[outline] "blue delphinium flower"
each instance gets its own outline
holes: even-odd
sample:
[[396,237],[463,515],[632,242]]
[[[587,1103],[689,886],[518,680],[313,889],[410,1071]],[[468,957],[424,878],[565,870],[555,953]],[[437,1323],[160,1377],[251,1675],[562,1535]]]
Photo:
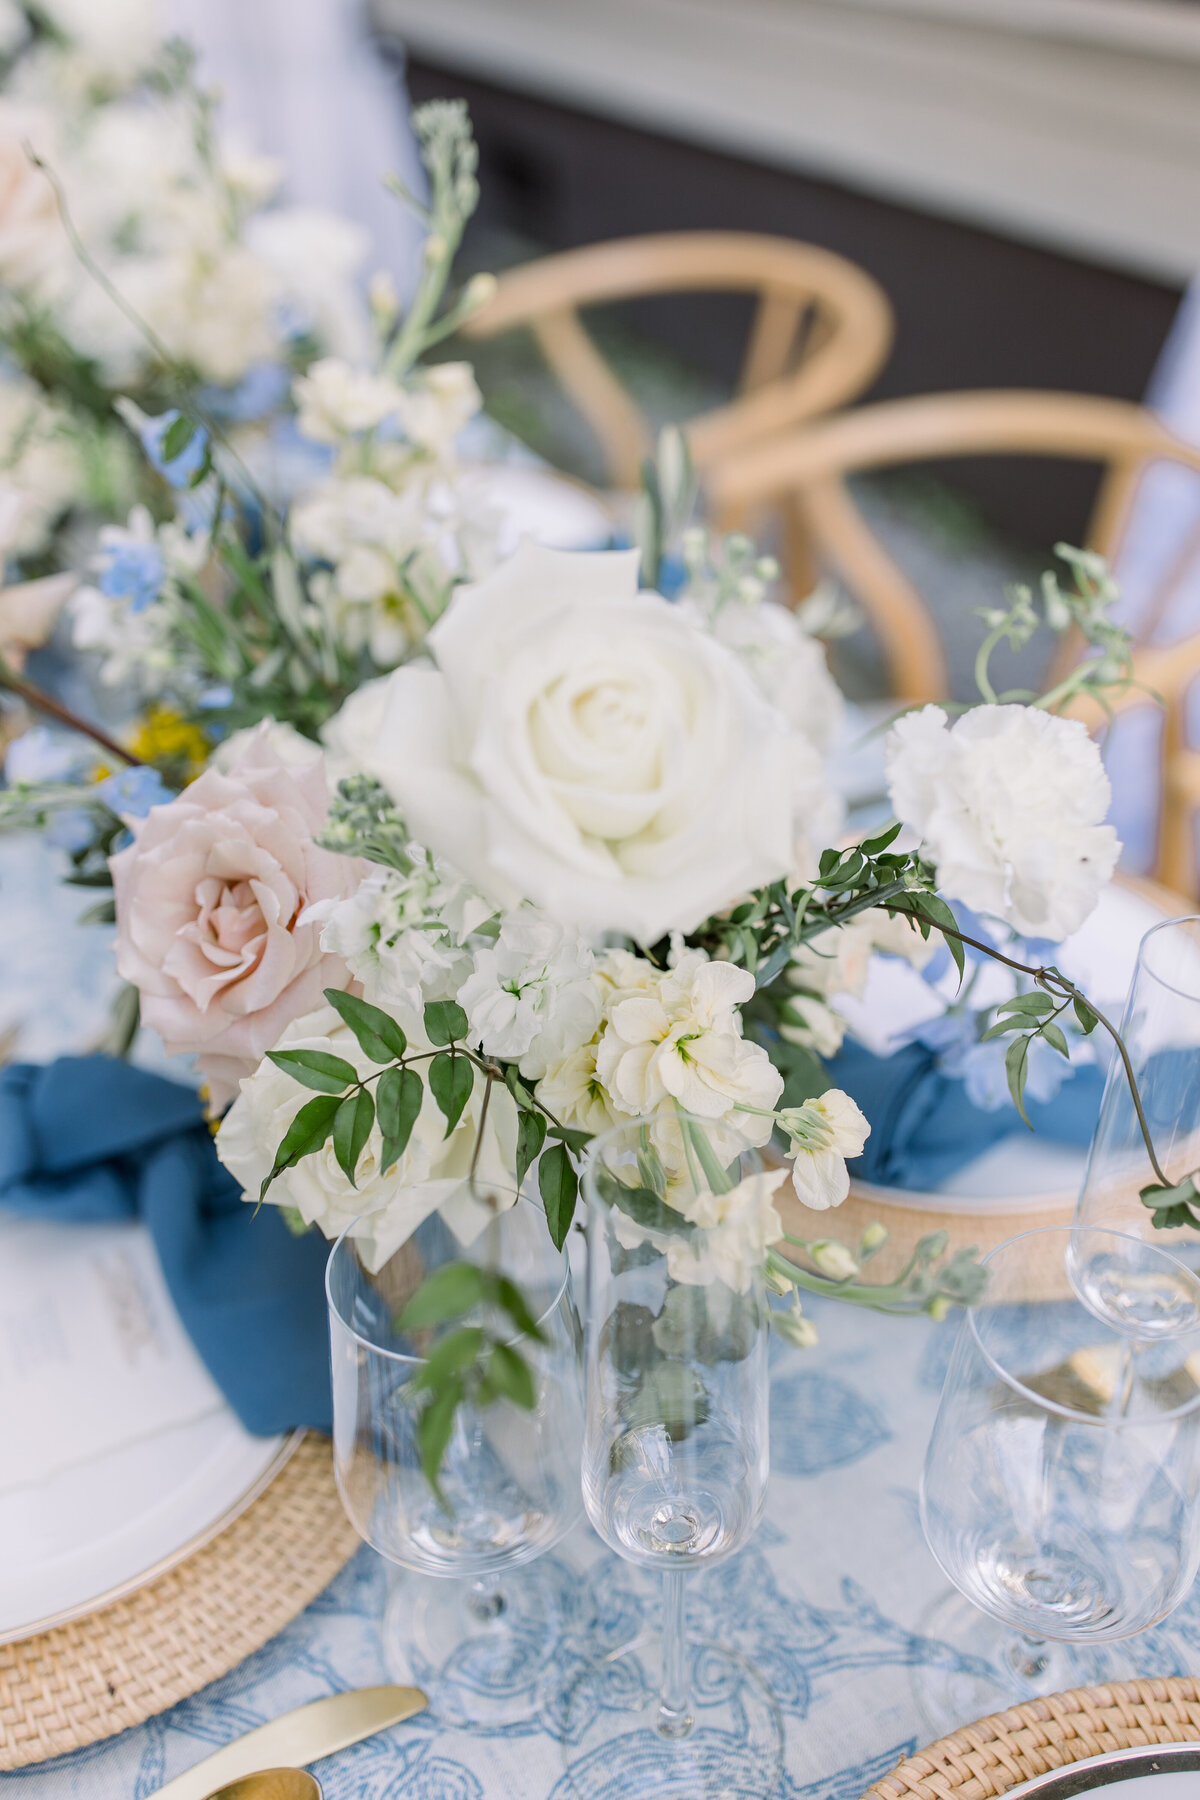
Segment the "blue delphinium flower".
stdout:
[[132,534],[124,534],[124,541],[114,542],[110,540],[101,553],[104,559],[97,582],[100,591],[108,598],[127,601],[131,611],[136,614],[143,612],[159,598],[166,576],[166,561],[157,542],[136,539]]
[[138,433],[145,453],[154,468],[176,489],[186,489],[203,466],[208,448],[208,434],[197,426],[185,448],[168,461],[164,459],[163,446],[167,434],[181,415],[178,409],[173,409],[153,418],[143,416],[138,425]]
[[156,770],[145,765],[129,767],[109,776],[97,785],[96,793],[112,810],[122,816],[145,817],[153,806],[168,804],[174,797],[171,791],[165,786]]

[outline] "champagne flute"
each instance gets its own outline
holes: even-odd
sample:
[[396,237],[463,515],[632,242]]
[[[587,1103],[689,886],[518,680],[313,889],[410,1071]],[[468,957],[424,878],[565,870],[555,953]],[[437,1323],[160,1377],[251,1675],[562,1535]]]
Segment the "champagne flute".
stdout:
[[768,1313],[762,1279],[764,1213],[782,1172],[765,1170],[740,1135],[721,1124],[680,1114],[622,1124],[592,1143],[582,1178],[588,1205],[588,1292],[583,1493],[587,1516],[605,1543],[623,1559],[662,1577],[662,1628],[657,1640],[646,1635],[586,1669],[567,1697],[564,1731],[568,1768],[576,1787],[589,1792],[597,1769],[628,1773],[642,1800],[748,1791],[774,1792],[783,1762],[780,1710],[760,1674],[743,1657],[718,1645],[689,1643],[685,1629],[687,1576],[734,1554],[748,1539],[761,1517],[768,1475],[767,1385]]

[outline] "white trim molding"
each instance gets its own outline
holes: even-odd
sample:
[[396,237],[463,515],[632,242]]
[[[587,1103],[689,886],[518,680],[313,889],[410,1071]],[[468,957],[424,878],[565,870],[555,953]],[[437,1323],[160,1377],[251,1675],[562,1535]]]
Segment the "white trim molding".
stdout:
[[415,56],[480,79],[687,141],[837,181],[865,192],[1158,280],[1180,283],[1200,267],[1200,3],[1196,0],[373,0],[374,22]]

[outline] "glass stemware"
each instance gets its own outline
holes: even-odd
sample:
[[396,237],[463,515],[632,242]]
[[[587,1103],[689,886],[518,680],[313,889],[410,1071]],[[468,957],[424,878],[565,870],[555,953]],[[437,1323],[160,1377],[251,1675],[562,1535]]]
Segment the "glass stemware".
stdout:
[[[930,1727],[941,1733],[987,1711],[1088,1678],[1059,1646],[1097,1647],[1125,1639],[1159,1622],[1184,1598],[1200,1564],[1200,1336],[1132,1340],[1127,1321],[1119,1331],[1076,1295],[1067,1274],[1070,1227],[1052,1227],[1015,1237],[983,1259],[990,1279],[985,1298],[966,1312],[954,1346],[924,1468],[920,1510],[928,1545],[945,1573],[970,1606],[941,1604],[921,1624],[928,1634],[958,1640],[974,1659],[974,1675],[922,1668],[917,1677],[918,1699]],[[1087,1255],[1123,1263],[1137,1251],[1137,1265],[1149,1279],[1171,1281],[1179,1265],[1166,1252],[1095,1231]]]
[[[1140,1190],[1155,1180],[1128,1080],[1119,1058],[1113,1057],[1076,1213],[1078,1227],[1096,1227],[1171,1249],[1178,1263],[1149,1269],[1129,1249],[1123,1269],[1113,1255],[1090,1265],[1075,1252],[1071,1276],[1085,1303],[1119,1329],[1146,1336],[1189,1334],[1200,1327],[1200,1283],[1193,1277],[1181,1279],[1178,1264],[1200,1272],[1200,1231],[1190,1227],[1162,1230],[1153,1224],[1153,1209],[1141,1201]],[[1171,1182],[1200,1169],[1200,916],[1168,920],[1149,931],[1142,941],[1121,1027],[1161,1169]]]
[[[474,1241],[464,1246],[435,1213],[378,1272],[367,1268],[351,1229],[333,1246],[327,1274],[333,1382],[335,1474],[344,1507],[363,1539],[399,1569],[382,1625],[385,1660],[392,1678],[424,1687],[441,1722],[488,1729],[527,1717],[530,1679],[553,1655],[558,1626],[555,1583],[526,1566],[560,1541],[578,1517],[582,1397],[580,1366],[582,1339],[566,1257],[555,1251],[537,1203],[509,1195]],[[457,1411],[435,1494],[422,1466],[417,1428],[425,1398],[420,1373],[446,1330],[399,1331],[397,1316],[425,1276],[445,1263],[468,1261],[518,1280],[542,1331],[541,1345],[522,1337],[519,1346],[535,1377],[537,1399],[531,1410],[502,1397],[483,1408],[465,1403]],[[512,1323],[482,1306],[452,1326],[486,1325],[503,1339]]]
[[685,1625],[686,1576],[733,1554],[746,1542],[761,1516],[768,1475],[767,1389],[768,1313],[761,1273],[763,1216],[782,1174],[765,1171],[742,1139],[722,1126],[681,1114],[623,1125],[593,1142],[583,1174],[588,1208],[588,1293],[583,1494],[588,1517],[603,1541],[623,1559],[662,1576],[662,1629],[587,1667],[566,1698],[564,1733],[569,1773],[580,1790],[589,1791],[601,1768],[615,1781],[625,1770],[642,1800],[743,1791],[747,1771],[755,1772],[750,1791],[773,1793],[783,1763],[779,1709],[761,1677],[744,1658],[717,1645],[688,1643]]

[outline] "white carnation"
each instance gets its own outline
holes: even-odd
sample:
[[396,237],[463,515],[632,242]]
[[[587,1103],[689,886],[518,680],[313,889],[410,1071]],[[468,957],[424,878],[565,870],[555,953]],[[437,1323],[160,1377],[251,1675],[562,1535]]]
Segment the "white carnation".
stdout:
[[1004,919],[1022,934],[1060,940],[1077,930],[1093,909],[1121,851],[1115,830],[1103,823],[1112,794],[1098,750],[1081,722],[1064,720],[1033,706],[986,704],[950,723],[943,709],[929,705],[896,721],[886,747],[889,788],[897,817],[917,830],[945,892],[979,911]]

